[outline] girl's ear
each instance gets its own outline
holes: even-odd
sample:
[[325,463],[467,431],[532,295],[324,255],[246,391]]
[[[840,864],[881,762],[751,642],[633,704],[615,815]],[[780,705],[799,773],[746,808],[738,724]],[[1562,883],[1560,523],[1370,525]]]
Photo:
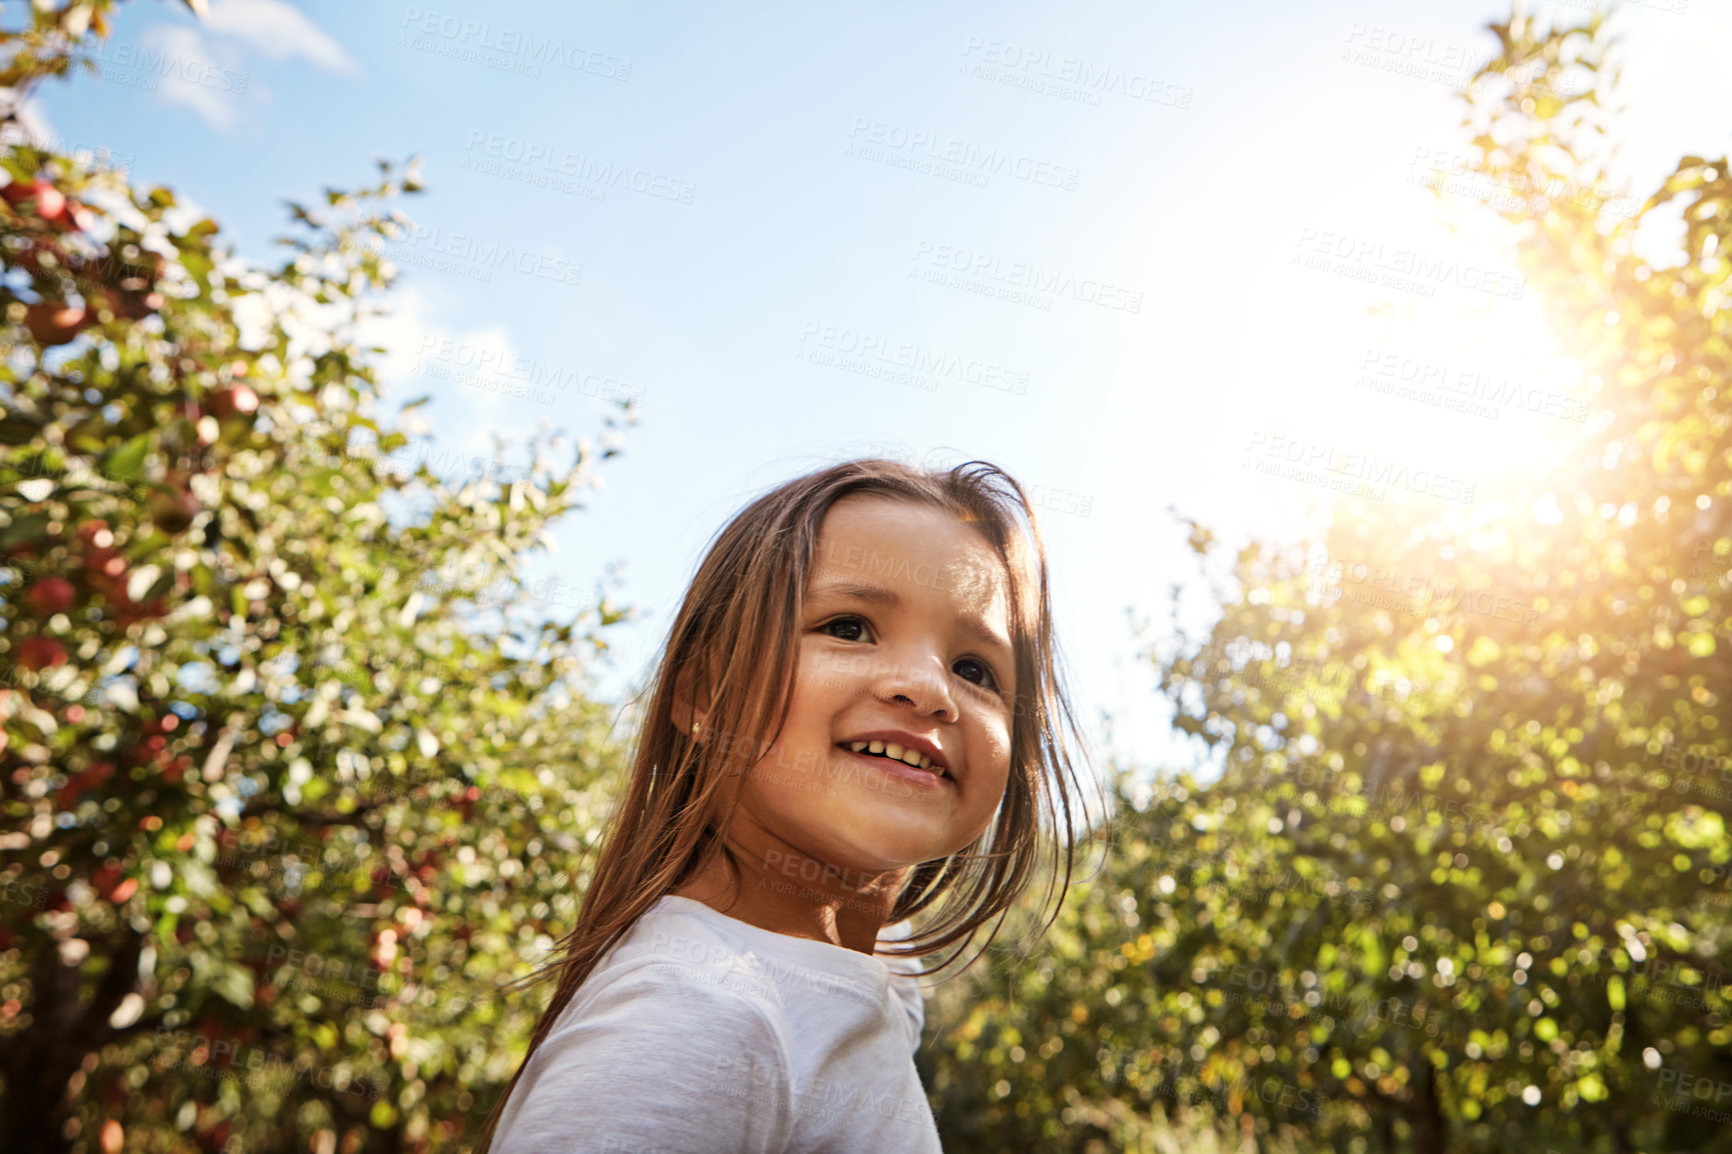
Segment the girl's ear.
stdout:
[[[702,741],[708,725],[709,696],[707,685],[694,684],[694,671],[687,667],[676,677],[671,714],[674,725],[690,736]],[[694,724],[701,728],[694,732]]]

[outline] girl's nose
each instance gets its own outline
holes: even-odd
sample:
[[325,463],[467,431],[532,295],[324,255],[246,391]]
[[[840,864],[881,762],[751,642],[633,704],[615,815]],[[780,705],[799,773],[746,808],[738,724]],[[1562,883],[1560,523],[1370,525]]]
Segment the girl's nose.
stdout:
[[930,653],[919,657],[907,655],[891,660],[877,679],[876,691],[882,700],[907,702],[921,715],[939,714],[946,720],[955,720],[956,709],[942,660],[938,655]]

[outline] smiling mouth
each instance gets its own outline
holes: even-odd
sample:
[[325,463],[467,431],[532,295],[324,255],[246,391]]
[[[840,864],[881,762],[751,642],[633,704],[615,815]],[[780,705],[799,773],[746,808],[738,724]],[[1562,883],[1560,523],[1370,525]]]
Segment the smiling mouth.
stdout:
[[913,749],[905,749],[897,744],[878,741],[858,741],[845,743],[839,743],[839,747],[867,756],[873,756],[895,761],[913,768],[920,769],[939,777],[949,776],[945,770],[923,754]]

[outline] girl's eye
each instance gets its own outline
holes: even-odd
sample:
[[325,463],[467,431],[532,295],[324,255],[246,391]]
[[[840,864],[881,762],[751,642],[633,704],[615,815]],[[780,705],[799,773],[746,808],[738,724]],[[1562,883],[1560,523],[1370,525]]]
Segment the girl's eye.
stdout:
[[964,658],[957,661],[953,667],[953,671],[966,680],[986,688],[997,689],[997,682],[989,667],[980,661],[973,658]]
[[855,617],[842,617],[821,625],[819,630],[846,641],[865,641],[870,639],[870,629],[862,619]]

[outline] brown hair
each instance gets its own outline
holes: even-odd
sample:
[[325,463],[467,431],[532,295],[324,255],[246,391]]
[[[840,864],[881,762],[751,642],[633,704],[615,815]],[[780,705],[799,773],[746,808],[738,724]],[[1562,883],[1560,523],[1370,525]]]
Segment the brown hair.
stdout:
[[1071,750],[1086,751],[1058,669],[1045,558],[1032,508],[1018,483],[995,465],[974,460],[947,470],[923,470],[885,459],[860,459],[835,465],[789,481],[748,504],[714,539],[684,598],[661,655],[625,796],[613,817],[575,927],[561,944],[561,957],[528,981],[558,980],[520,1066],[491,1112],[478,1150],[486,1150],[507,1100],[537,1048],[596,964],[645,912],[721,851],[726,817],[712,834],[706,827],[728,771],[738,772],[740,743],[695,741],[675,719],[680,697],[705,701],[705,729],[718,734],[769,736],[754,745],[761,751],[774,742],[791,701],[805,590],[824,516],[842,497],[868,495],[916,502],[953,513],[980,532],[1003,560],[1008,576],[1016,693],[1008,782],[993,824],[964,852],[916,866],[893,907],[892,923],[919,913],[948,898],[900,952],[921,955],[958,947],[933,973],[952,964],[981,927],[996,918],[980,951],[988,946],[1042,863],[1042,844],[1050,850],[1043,929],[1051,924],[1076,862],[1079,778]]

